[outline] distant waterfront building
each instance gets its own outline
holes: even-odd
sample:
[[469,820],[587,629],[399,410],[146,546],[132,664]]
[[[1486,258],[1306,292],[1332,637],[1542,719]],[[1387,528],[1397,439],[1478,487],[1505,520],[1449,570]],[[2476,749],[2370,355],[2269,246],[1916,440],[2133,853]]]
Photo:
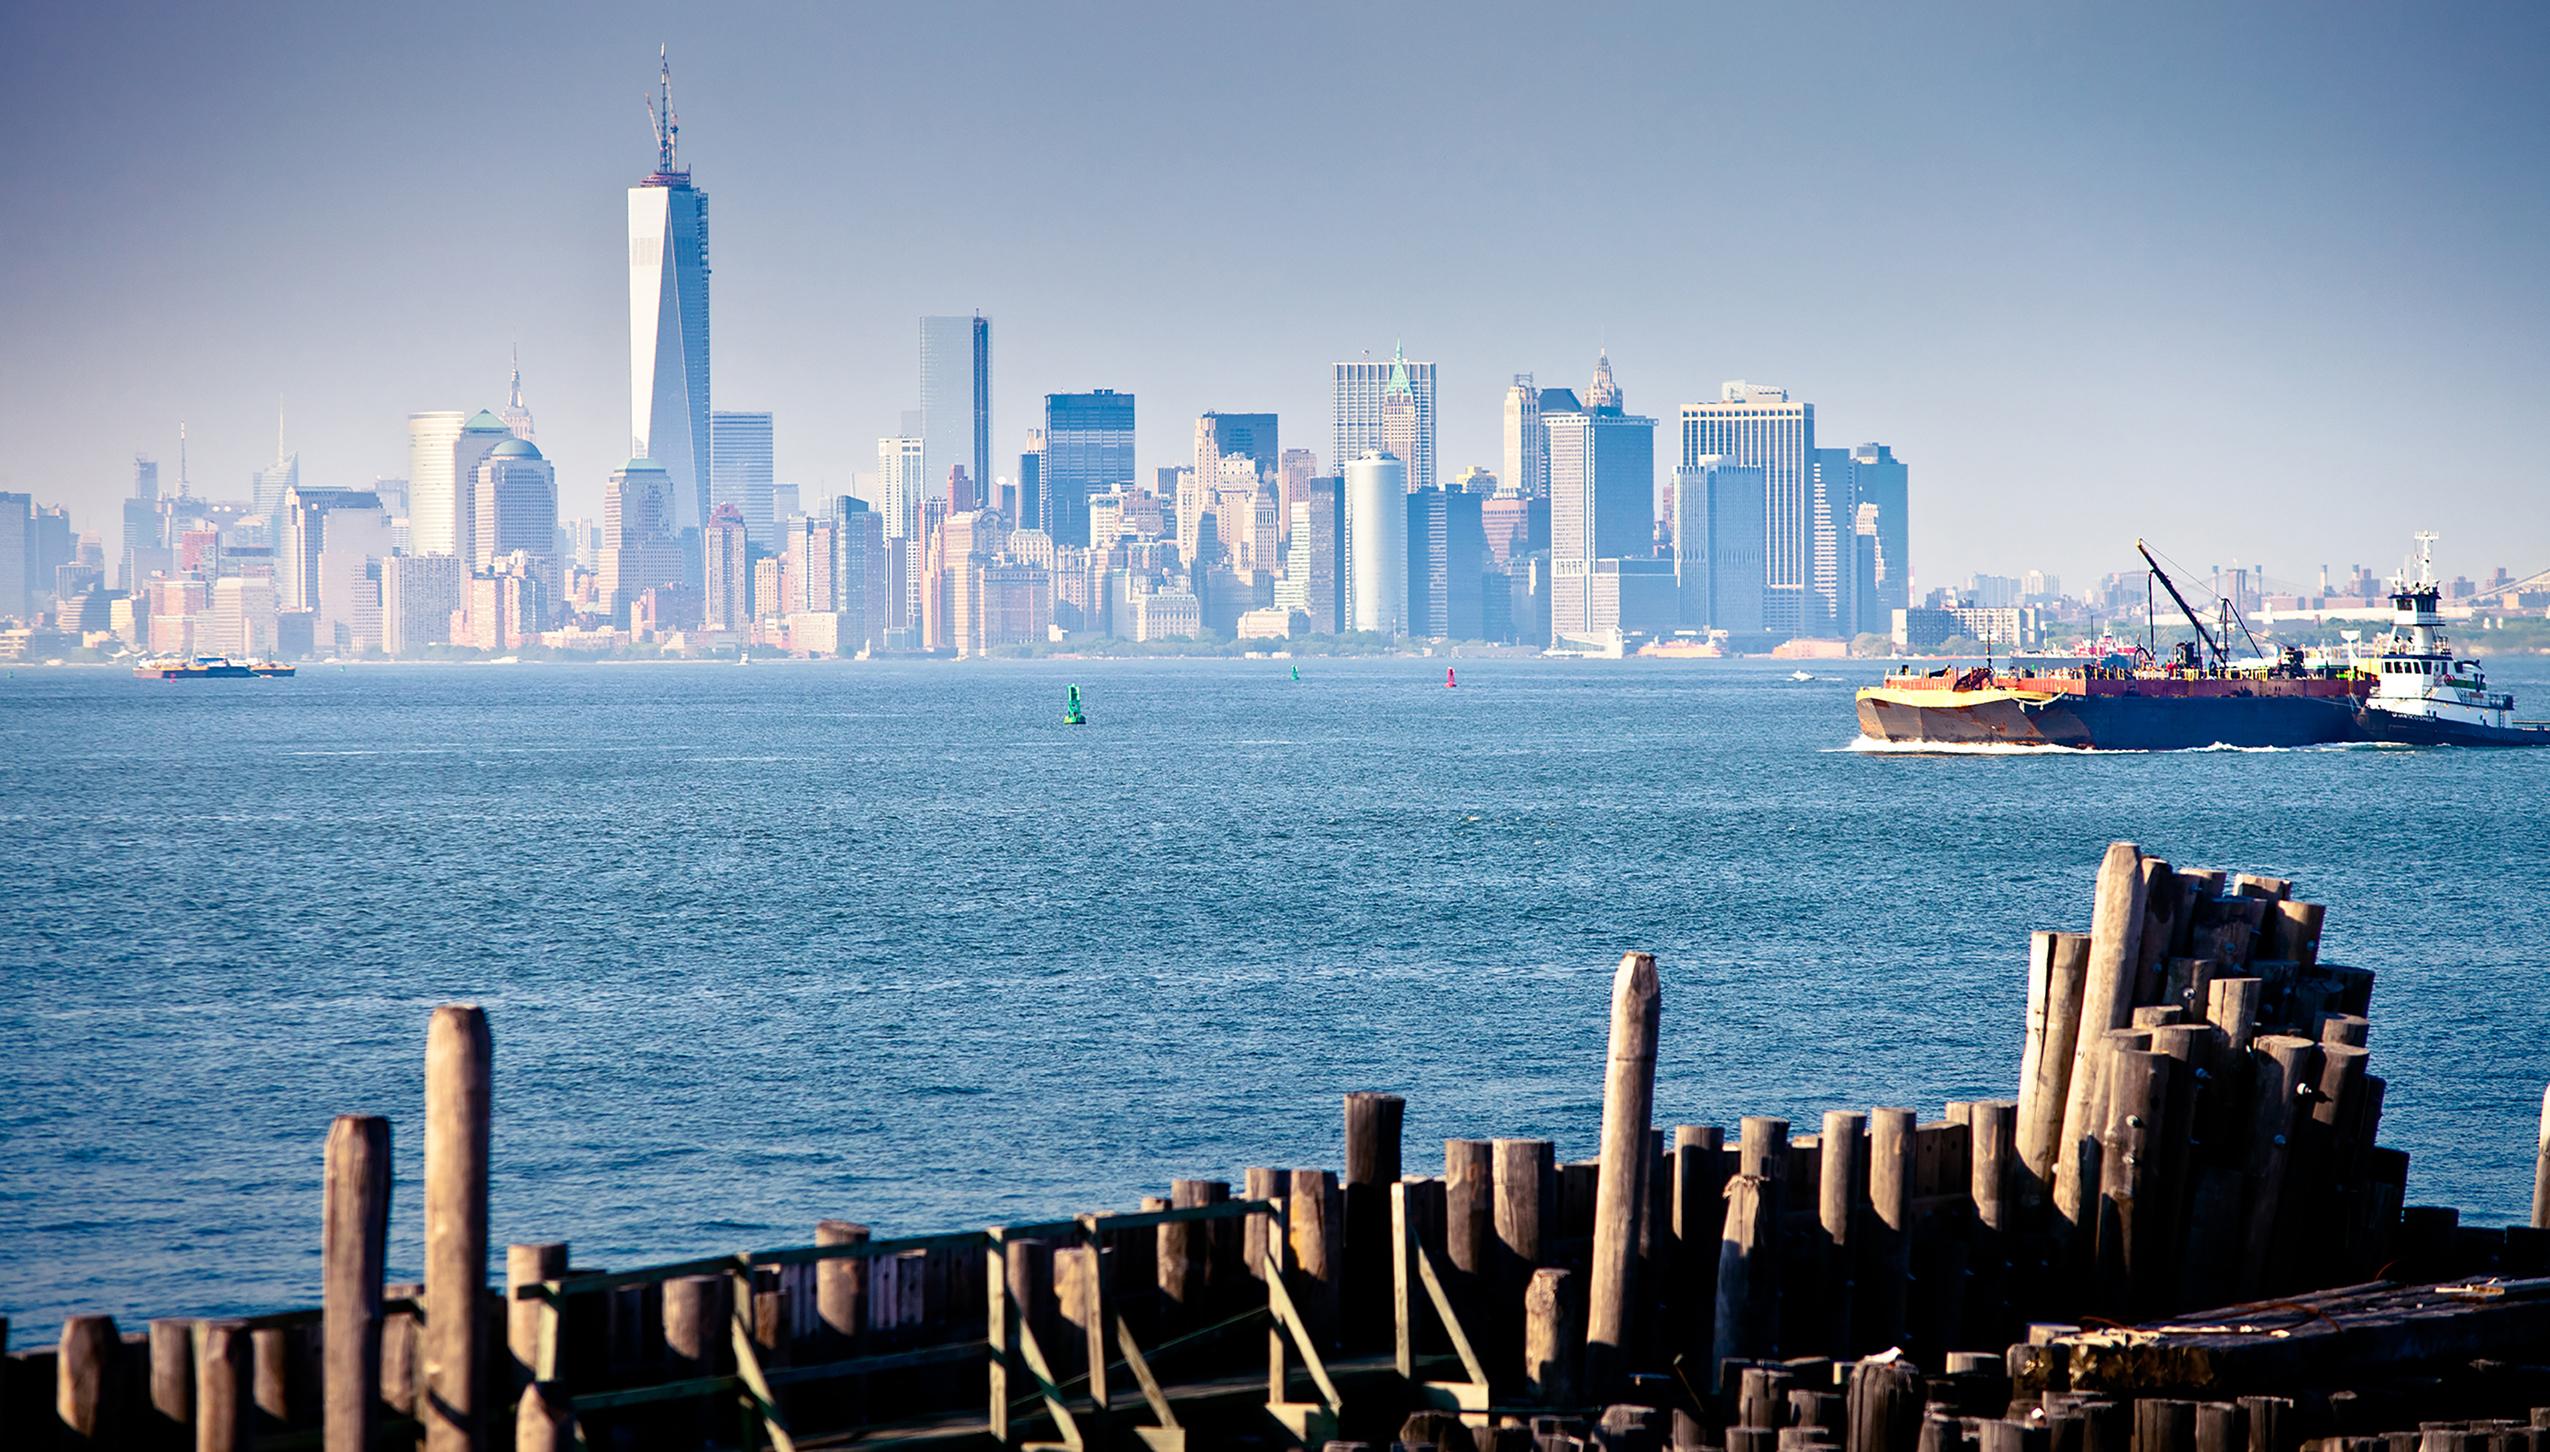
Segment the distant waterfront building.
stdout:
[[36,595],[32,574],[35,505],[31,495],[17,492],[0,492],[0,620],[27,622],[36,612]]
[[773,415],[769,412],[717,411],[711,413],[710,508],[732,503],[745,524],[749,543],[766,551],[775,547],[778,522],[787,516],[774,510],[775,481]]
[[[1196,467],[1199,477],[1215,477],[1221,460],[1244,456],[1252,463],[1254,475],[1261,480],[1276,477],[1281,457],[1278,416],[1272,413],[1240,413],[1206,412],[1198,419]],[[1214,464],[1207,466],[1208,453]]]
[[705,592],[704,625],[710,631],[739,631],[751,625],[749,527],[740,508],[730,501],[714,505],[704,535]]
[[271,521],[279,517],[285,496],[299,483],[299,455],[283,453],[279,436],[277,462],[255,472],[251,487],[253,511]]
[[1045,451],[1042,481],[1046,504],[1046,528],[1058,546],[1083,547],[1090,545],[1088,502],[1091,496],[1134,481],[1135,395],[1103,389],[1085,393],[1047,395],[1045,406]]
[[1312,480],[1319,476],[1317,457],[1313,451],[1299,448],[1287,448],[1279,455],[1277,471],[1278,489],[1278,505],[1284,522],[1285,540],[1289,543],[1294,507],[1308,500]]
[[673,485],[671,528],[675,539],[704,527],[710,499],[710,330],[707,196],[695,188],[678,152],[678,121],[670,107],[669,62],[662,62],[653,114],[657,152],[655,169],[628,192],[632,428],[630,457],[651,460]]
[[1389,452],[1367,451],[1347,464],[1345,476],[1346,526],[1344,545],[1348,629],[1396,638],[1406,636],[1408,599],[1406,524],[1407,471],[1403,462]]
[[1502,491],[1523,498],[1537,497],[1547,492],[1548,440],[1541,421],[1540,392],[1531,373],[1515,374],[1504,401]]
[[213,582],[208,636],[198,636],[197,647],[200,652],[226,654],[235,659],[269,659],[277,654],[277,612],[272,580],[265,578],[230,576]]
[[950,469],[961,466],[978,486],[991,480],[991,349],[989,320],[978,312],[970,316],[924,316],[919,323],[919,413],[926,468],[934,488],[948,478]]
[[887,537],[900,540],[911,537],[916,533],[920,502],[928,493],[925,478],[926,459],[925,442],[916,435],[881,437],[878,442],[878,463],[881,482],[880,507]]
[[1674,563],[1682,626],[1722,630],[1741,636],[1762,632],[1766,473],[1759,465],[1735,465],[1718,456],[1706,456],[1677,470],[1672,530]]
[[391,556],[380,562],[382,649],[392,656],[414,656],[430,645],[450,643],[452,615],[463,607],[467,575],[465,561],[454,554]]
[[887,599],[886,544],[881,514],[853,496],[840,496],[834,504],[835,550],[834,606],[843,616],[840,651],[848,655],[882,643]]
[[1851,527],[1862,538],[1863,576],[1869,588],[1860,594],[1857,630],[1866,634],[1890,631],[1893,611],[1909,607],[1911,570],[1908,548],[1908,469],[1885,444],[1862,443],[1848,450],[1857,508]]
[[781,614],[824,613],[834,610],[833,591],[835,571],[833,525],[828,517],[792,515],[782,530]]
[[1813,405],[1790,400],[1785,390],[1734,380],[1723,385],[1720,400],[1682,406],[1680,464],[1687,466],[1712,455],[1732,464],[1762,466],[1766,475],[1765,596],[1764,625],[1773,635],[1787,637],[1809,633],[1832,620],[1832,601],[1829,593],[1811,605],[1808,596],[1814,592],[1814,520],[1811,465],[1815,450]]
[[[1652,559],[1654,552],[1654,419],[1624,414],[1616,402],[1570,410],[1544,411],[1542,417],[1548,443],[1548,477],[1552,587],[1550,617],[1553,636],[1593,633],[1607,628],[1590,592],[1601,561]],[[1615,589],[1619,573],[1613,570],[1600,589]]]
[[459,506],[454,450],[468,415],[460,411],[417,412],[409,416],[410,465],[407,518],[411,554],[457,554],[459,550]]
[[650,589],[676,588],[685,575],[675,520],[675,483],[670,474],[649,460],[632,458],[610,476],[604,492],[603,546],[597,592],[615,625],[630,626],[637,598]]
[[508,557],[519,554],[528,560],[530,576],[539,586],[543,603],[559,600],[564,575],[557,557],[557,495],[554,468],[533,444],[515,435],[498,442],[479,466],[474,483],[473,514],[475,538],[470,560],[475,571],[492,570]]
[[1395,350],[1391,361],[1360,360],[1333,364],[1334,408],[1332,459],[1353,461],[1368,452],[1389,452],[1403,463],[1410,488],[1428,487],[1436,482],[1435,463],[1437,376],[1435,363],[1407,361],[1402,350]]
[[1015,517],[1018,527],[1024,529],[1044,529],[1046,525],[1044,502],[1043,467],[1045,456],[1045,437],[1041,428],[1029,431],[1027,447],[1021,452],[1017,479]]
[[1405,496],[1407,564],[1407,633],[1413,637],[1458,640],[1488,639],[1483,592],[1486,546],[1481,510],[1483,495],[1438,487],[1412,491]]
[[[384,526],[378,496],[369,491],[293,487],[284,497],[276,530],[275,577],[279,610],[288,611],[316,610],[319,606],[320,559],[342,531],[338,514],[365,513]],[[388,553],[385,547],[374,553]]]

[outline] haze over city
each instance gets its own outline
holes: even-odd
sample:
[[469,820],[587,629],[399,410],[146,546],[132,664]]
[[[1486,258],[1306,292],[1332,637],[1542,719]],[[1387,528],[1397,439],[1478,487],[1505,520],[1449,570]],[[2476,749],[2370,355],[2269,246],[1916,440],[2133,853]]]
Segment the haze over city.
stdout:
[[2541,14],[2516,8],[2432,17],[2321,8],[1910,11],[1551,13],[1544,7],[1025,10],[987,7],[773,9],[280,7],[237,15],[106,5],[15,9],[0,25],[0,108],[11,142],[12,201],[0,228],[0,488],[28,491],[108,534],[138,451],[174,476],[181,419],[196,492],[232,496],[275,455],[276,408],[305,483],[354,485],[406,471],[410,412],[498,405],[515,347],[565,514],[592,515],[628,441],[625,191],[654,159],[641,102],[669,45],[686,161],[715,200],[716,406],[773,412],[777,475],[814,500],[848,488],[913,399],[914,316],[979,310],[998,321],[991,452],[1014,459],[1047,393],[1111,386],[1140,396],[1139,466],[1184,462],[1200,411],[1265,409],[1326,454],[1331,363],[1399,345],[1440,368],[1440,475],[1499,463],[1499,404],[1512,373],[1580,389],[1603,348],[1634,411],[1662,419],[1744,377],[1814,402],[1826,444],[1882,439],[1915,471],[1915,584],[2035,567],[2081,581],[2127,566],[2138,534],[2193,562],[2257,561],[2297,582],[2321,564],[2390,566],[2411,528],[2436,528],[2453,571],[2550,565],[2550,511],[2525,445],[2550,373],[2539,250],[2550,216]]

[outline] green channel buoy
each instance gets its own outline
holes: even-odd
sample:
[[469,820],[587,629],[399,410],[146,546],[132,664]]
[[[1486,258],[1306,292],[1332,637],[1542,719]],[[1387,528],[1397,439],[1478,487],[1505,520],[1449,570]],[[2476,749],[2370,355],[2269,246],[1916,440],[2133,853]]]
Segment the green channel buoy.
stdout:
[[1067,696],[1063,719],[1064,724],[1072,726],[1084,725],[1086,720],[1079,689],[1075,683],[1067,687]]

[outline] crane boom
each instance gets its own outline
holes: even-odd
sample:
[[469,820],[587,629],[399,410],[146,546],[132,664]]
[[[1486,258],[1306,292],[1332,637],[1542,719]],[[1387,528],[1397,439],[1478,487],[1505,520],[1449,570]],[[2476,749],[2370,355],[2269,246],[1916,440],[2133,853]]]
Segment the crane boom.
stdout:
[[2137,539],[2136,546],[2152,572],[2180,610],[2206,647],[2219,660],[2227,659],[2227,651],[2207,630],[2200,618],[2188,603],[2171,578],[2154,557],[2143,540]]

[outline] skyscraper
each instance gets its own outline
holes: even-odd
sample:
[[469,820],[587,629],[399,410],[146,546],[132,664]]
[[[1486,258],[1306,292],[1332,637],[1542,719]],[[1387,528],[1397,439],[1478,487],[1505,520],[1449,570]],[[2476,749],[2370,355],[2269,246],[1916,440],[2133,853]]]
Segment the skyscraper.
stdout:
[[320,603],[319,571],[322,552],[330,547],[337,532],[334,517],[342,511],[370,515],[372,523],[385,527],[378,496],[370,491],[304,488],[295,485],[286,495],[276,521],[274,573],[279,609],[286,611],[318,610]]
[[1484,495],[1439,487],[1408,492],[1404,500],[1407,516],[1407,631],[1413,636],[1457,641],[1486,638],[1483,591],[1486,544],[1481,511]]
[[1846,451],[1851,477],[1851,495],[1857,501],[1855,516],[1846,526],[1860,536],[1861,546],[1871,556],[1862,562],[1862,572],[1870,587],[1858,600],[1856,632],[1890,632],[1893,611],[1910,606],[1910,564],[1908,550],[1908,469],[1885,444],[1861,443]]
[[1504,403],[1502,492],[1529,499],[1547,493],[1548,441],[1542,422],[1539,390],[1531,373],[1515,374]]
[[909,435],[881,437],[878,442],[878,463],[880,475],[880,508],[884,518],[885,537],[900,540],[916,534],[920,503],[926,495],[925,441]]
[[1368,451],[1347,464],[1345,478],[1346,520],[1346,607],[1349,629],[1396,638],[1407,634],[1408,589],[1406,533],[1407,473],[1403,462],[1385,451]]
[[648,589],[682,584],[685,575],[674,518],[674,483],[670,476],[650,460],[632,458],[606,481],[604,501],[604,540],[596,592],[616,625],[629,625],[632,605]]
[[453,450],[468,415],[459,411],[444,410],[414,413],[409,416],[410,454],[408,521],[409,554],[458,554],[459,499]]
[[513,434],[524,442],[536,443],[536,428],[534,418],[524,399],[518,353],[517,349],[513,357],[506,404],[499,415]]
[[278,416],[276,459],[274,463],[255,472],[251,486],[252,511],[268,519],[270,528],[282,512],[286,494],[298,483],[298,456],[287,452],[285,448],[281,412]]
[[1752,635],[1762,630],[1764,517],[1767,472],[1759,465],[1736,465],[1718,456],[1704,456],[1677,469],[1672,527],[1675,571],[1684,627],[1724,630],[1734,635]]
[[963,467],[980,492],[991,478],[991,353],[989,320],[978,312],[970,316],[924,316],[919,323],[919,412],[926,467],[934,491],[942,489],[952,468]]
[[526,559],[525,573],[540,584],[542,612],[562,598],[563,570],[557,555],[558,506],[554,467],[531,442],[513,434],[497,442],[476,470],[473,494],[474,540],[470,558],[474,571],[494,570],[518,553]]
[[1020,454],[1016,501],[1016,520],[1019,528],[1041,530],[1046,528],[1043,479],[1045,437],[1041,429],[1030,430],[1027,448]]
[[1388,363],[1366,360],[1336,363],[1333,368],[1334,400],[1333,460],[1355,460],[1368,451],[1390,451],[1405,464],[1409,488],[1429,487],[1435,483],[1436,364],[1406,360],[1400,349]]
[[1134,449],[1135,395],[1102,389],[1084,393],[1045,396],[1045,459],[1042,471],[1047,531],[1059,547],[1089,546],[1088,499],[1092,496],[1135,479]]
[[1762,466],[1766,474],[1765,598],[1764,628],[1781,637],[1803,634],[1816,622],[1806,600],[1812,584],[1814,529],[1810,463],[1815,446],[1813,405],[1790,400],[1785,390],[1738,381],[1724,383],[1719,401],[1687,404],[1681,410],[1681,464],[1687,467],[1712,454],[1732,463]]
[[[1250,460],[1259,479],[1277,475],[1280,457],[1278,416],[1271,413],[1240,413],[1206,412],[1197,421],[1197,477],[1212,478],[1218,474],[1220,460],[1243,456]],[[1210,468],[1206,462],[1208,446],[1214,463]]]
[[775,547],[779,519],[774,510],[775,479],[772,413],[764,412],[713,411],[711,417],[711,507],[733,503],[746,526],[749,542],[765,551]]
[[731,501],[715,503],[704,533],[705,597],[704,624],[711,631],[736,631],[751,623],[748,530],[743,514]]
[[1556,635],[1604,630],[1588,592],[1599,561],[1651,559],[1654,540],[1654,419],[1624,414],[1618,402],[1542,414],[1549,450],[1550,541],[1552,565],[1551,628]]
[[710,337],[707,197],[694,187],[678,153],[678,118],[670,105],[669,62],[660,57],[659,93],[650,104],[657,146],[656,168],[628,193],[633,458],[652,460],[674,484],[674,533],[701,529],[709,512],[710,431]]

